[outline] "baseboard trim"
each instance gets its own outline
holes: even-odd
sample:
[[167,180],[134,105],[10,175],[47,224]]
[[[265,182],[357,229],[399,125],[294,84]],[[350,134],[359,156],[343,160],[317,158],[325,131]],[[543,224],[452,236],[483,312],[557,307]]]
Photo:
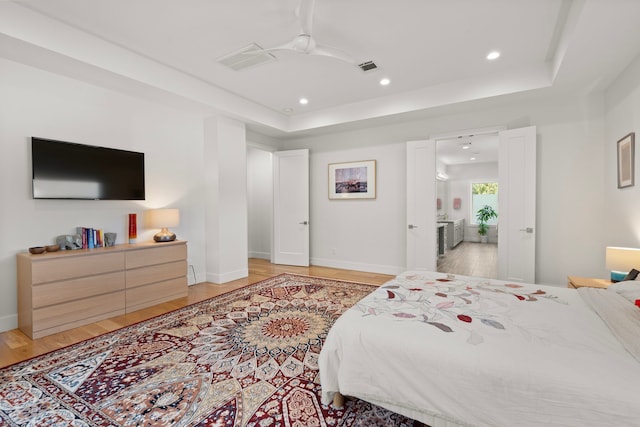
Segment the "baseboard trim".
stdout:
[[231,281],[248,277],[249,273],[248,272],[248,268],[238,270],[224,273],[206,273],[206,281],[217,284],[223,284]]
[[270,260],[271,258],[271,253],[269,252],[265,252],[251,251],[248,253],[248,257],[251,258],[261,259]]
[[313,257],[309,260],[312,265],[319,266],[343,269],[367,272],[392,275],[397,275],[407,270],[405,267],[384,265],[361,263],[322,258]]
[[15,329],[18,327],[18,318],[17,314],[12,314],[14,315],[8,315],[0,317],[0,332],[3,332]]

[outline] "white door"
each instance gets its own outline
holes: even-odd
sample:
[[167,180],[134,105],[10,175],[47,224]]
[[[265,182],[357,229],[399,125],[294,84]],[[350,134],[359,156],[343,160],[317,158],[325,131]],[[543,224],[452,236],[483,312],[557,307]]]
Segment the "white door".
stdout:
[[535,126],[499,132],[499,186],[498,249],[498,279],[535,283],[535,243],[536,221],[536,130]]
[[425,140],[423,141],[407,141],[406,146],[406,168],[407,178],[406,182],[407,200],[407,270],[424,270],[437,271],[437,252],[436,247],[437,243],[436,222],[436,144],[434,140]]
[[309,158],[307,149],[274,152],[273,173],[274,207],[273,218],[274,246],[272,263],[279,264],[309,266]]

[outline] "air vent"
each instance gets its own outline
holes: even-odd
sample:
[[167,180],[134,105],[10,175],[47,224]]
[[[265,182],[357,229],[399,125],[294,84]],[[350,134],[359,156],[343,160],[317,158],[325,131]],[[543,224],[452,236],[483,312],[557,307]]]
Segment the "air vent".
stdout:
[[361,63],[357,66],[359,66],[363,72],[367,72],[375,70],[378,68],[376,64],[372,61],[368,61]]
[[227,55],[218,59],[218,63],[219,63],[237,71],[276,60],[276,57],[269,53],[264,51],[259,45],[253,43],[233,53]]

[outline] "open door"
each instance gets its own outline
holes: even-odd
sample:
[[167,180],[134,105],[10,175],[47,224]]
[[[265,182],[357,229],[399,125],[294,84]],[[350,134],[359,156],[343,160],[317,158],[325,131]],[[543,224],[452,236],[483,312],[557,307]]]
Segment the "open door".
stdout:
[[499,214],[498,249],[498,279],[535,283],[535,252],[536,244],[535,240],[536,222],[536,130],[535,126],[503,131],[499,133]]
[[[534,126],[499,132],[499,219],[498,242],[498,279],[535,283],[536,177],[536,128]],[[436,140],[431,140],[407,142],[406,160],[407,164],[407,269],[437,271],[436,228]]]
[[273,185],[274,197],[273,228],[273,240],[272,263],[302,266],[309,266],[309,158],[307,149],[275,152],[273,158]]
[[407,270],[422,270],[437,271],[436,207],[436,144],[434,140],[425,140],[423,141],[407,141],[406,146],[406,166],[407,178],[406,182],[407,200],[407,227],[406,231],[407,247]]

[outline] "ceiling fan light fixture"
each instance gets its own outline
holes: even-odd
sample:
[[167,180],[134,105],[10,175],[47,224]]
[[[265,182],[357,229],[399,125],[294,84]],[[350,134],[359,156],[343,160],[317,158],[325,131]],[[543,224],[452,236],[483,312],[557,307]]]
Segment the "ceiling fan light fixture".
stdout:
[[296,14],[300,25],[300,32],[293,38],[284,43],[262,50],[264,52],[288,51],[306,55],[329,57],[352,64],[356,64],[356,61],[346,52],[337,48],[317,43],[312,33],[312,25],[315,0],[300,0],[298,6]]
[[291,46],[292,49],[300,53],[308,53],[313,50],[316,46],[315,42],[310,35],[300,34],[292,41]]

